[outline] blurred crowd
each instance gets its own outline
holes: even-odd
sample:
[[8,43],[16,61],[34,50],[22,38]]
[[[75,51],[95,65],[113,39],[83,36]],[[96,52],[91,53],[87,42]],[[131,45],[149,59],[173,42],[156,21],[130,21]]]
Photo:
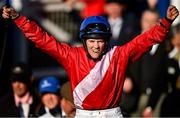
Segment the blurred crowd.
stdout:
[[[40,51],[32,44],[23,40],[24,36],[15,27],[9,28],[8,25],[13,25],[13,23],[4,20],[0,16],[0,99],[0,117],[50,117],[73,117],[75,114],[75,108],[71,93],[71,89],[67,75],[61,68],[57,67],[58,63]],[[145,32],[159,22],[161,18],[165,17],[165,12],[169,4],[174,4],[180,11],[180,4],[179,0],[48,0],[27,0],[27,2],[23,2],[19,0],[14,0],[15,2],[10,1],[10,3],[23,14],[35,20],[44,28],[51,33],[51,29],[59,33],[63,34],[64,32],[70,35],[70,39],[68,42],[73,45],[82,45],[78,36],[79,29],[74,27],[79,27],[81,21],[89,16],[100,15],[106,16],[111,26],[112,36],[110,42],[111,45],[124,45],[139,34]],[[121,103],[119,103],[123,110],[123,115],[127,117],[180,117],[180,18],[177,18],[173,24],[165,42],[161,44],[153,45],[150,51],[139,60],[129,66],[124,84],[123,93]],[[34,6],[34,11],[29,11],[25,6]],[[72,25],[73,33],[68,30],[68,25]],[[4,6],[4,2],[0,0],[0,7]],[[48,19],[58,26],[56,28],[52,23],[48,22]],[[66,40],[60,39],[64,37],[56,37],[61,41],[68,41]],[[53,11],[54,15],[49,13]],[[65,38],[69,38],[66,34]],[[66,20],[61,20],[68,17]],[[57,14],[63,14],[57,16]],[[51,18],[57,18],[54,20]]]

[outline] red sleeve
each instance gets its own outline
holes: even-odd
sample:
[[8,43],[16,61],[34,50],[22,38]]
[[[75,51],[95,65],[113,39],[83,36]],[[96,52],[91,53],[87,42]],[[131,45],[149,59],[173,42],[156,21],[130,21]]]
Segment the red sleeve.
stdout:
[[30,20],[23,16],[18,17],[20,18],[14,20],[15,23],[20,29],[24,34],[26,38],[30,40],[35,43],[36,47],[42,49],[42,50],[50,55],[56,59],[62,64],[64,64],[67,62],[65,61],[68,56],[71,46],[67,45],[68,44],[61,43],[58,41],[52,36],[47,33],[48,32],[43,31],[41,27],[40,27],[34,22]]
[[131,62],[134,62],[136,60],[146,52],[150,50],[152,45],[163,42],[165,40],[167,33],[168,35],[168,33],[171,25],[172,24],[165,19],[163,19],[162,18],[161,23],[160,23],[153,27],[149,30],[141,34],[134,38],[134,39],[124,46],[124,47],[127,55],[127,57],[128,55],[131,60]]

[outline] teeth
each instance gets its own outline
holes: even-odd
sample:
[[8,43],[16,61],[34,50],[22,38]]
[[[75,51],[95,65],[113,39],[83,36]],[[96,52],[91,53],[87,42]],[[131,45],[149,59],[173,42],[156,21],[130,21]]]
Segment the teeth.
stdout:
[[93,52],[97,53],[99,50],[98,49],[94,49]]

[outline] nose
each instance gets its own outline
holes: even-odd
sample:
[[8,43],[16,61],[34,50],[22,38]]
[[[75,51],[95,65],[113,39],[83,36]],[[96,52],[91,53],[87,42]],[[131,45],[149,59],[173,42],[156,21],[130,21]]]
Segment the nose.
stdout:
[[98,42],[95,42],[94,45],[95,48],[98,48],[99,46]]

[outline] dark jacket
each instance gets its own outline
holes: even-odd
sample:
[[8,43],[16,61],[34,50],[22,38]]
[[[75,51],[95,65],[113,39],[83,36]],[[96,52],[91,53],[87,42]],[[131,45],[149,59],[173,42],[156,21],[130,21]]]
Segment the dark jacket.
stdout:
[[128,13],[128,14],[122,17],[122,21],[123,19],[121,30],[119,31],[119,35],[118,39],[113,39],[113,37],[111,41],[110,39],[110,45],[113,46],[120,46],[125,44],[130,41],[134,38],[139,34],[139,24],[138,20],[135,16],[134,14]]
[[[18,107],[16,106],[13,93],[9,93],[11,94],[8,94],[0,99],[0,117],[20,117],[20,113]],[[33,96],[33,102],[30,106],[29,117],[34,117],[36,116],[35,111],[37,105],[39,101],[39,99]]]
[[174,59],[168,59],[166,63],[167,63],[166,66],[167,71],[166,76],[167,84],[170,85],[171,89],[171,91],[168,91],[168,93],[166,97],[164,99],[162,103],[160,115],[162,117],[179,117],[180,115],[180,86],[179,87],[180,81],[180,70],[179,66],[178,61],[177,61]]
[[165,74],[166,70],[165,67],[166,61],[165,63],[167,53],[165,49],[165,43],[163,43],[159,45],[155,53],[156,54],[151,55],[150,53],[145,54],[142,58],[141,61],[141,76],[140,81],[139,83],[141,84],[140,89],[141,93],[145,93],[148,94],[147,91],[149,89],[151,89],[151,93],[149,93],[149,97],[150,97],[148,101],[147,106],[151,106],[154,109],[159,99],[162,92],[164,91],[165,87]]

